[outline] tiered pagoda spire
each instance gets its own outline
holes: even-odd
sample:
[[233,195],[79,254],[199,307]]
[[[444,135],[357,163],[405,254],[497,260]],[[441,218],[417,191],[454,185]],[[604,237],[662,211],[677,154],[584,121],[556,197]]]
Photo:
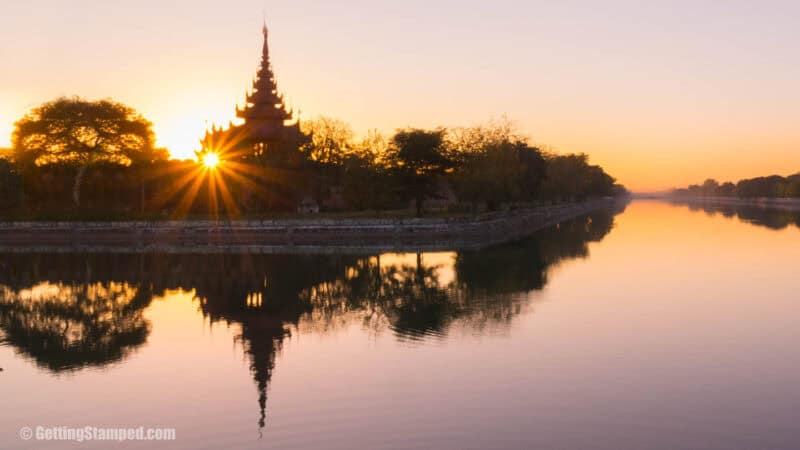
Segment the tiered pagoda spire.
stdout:
[[279,93],[277,83],[271,66],[268,39],[268,29],[265,23],[263,30],[264,39],[261,64],[255,80],[253,83],[251,92],[247,94],[245,107],[241,109],[237,107],[236,112],[237,116],[253,126],[252,131],[257,131],[256,136],[269,139],[272,131],[282,128],[285,121],[292,119],[293,113],[286,108],[283,95]]
[[214,127],[208,131],[202,141],[204,151],[223,153],[230,157],[232,153],[241,157],[255,156],[260,157],[280,151],[296,150],[311,138],[300,130],[299,120],[295,120],[294,112],[287,106],[283,96],[279,91],[270,60],[268,27],[264,23],[263,30],[264,37],[261,63],[250,90],[246,95],[244,107],[236,106],[236,116],[244,121],[241,125],[229,124],[226,129]]

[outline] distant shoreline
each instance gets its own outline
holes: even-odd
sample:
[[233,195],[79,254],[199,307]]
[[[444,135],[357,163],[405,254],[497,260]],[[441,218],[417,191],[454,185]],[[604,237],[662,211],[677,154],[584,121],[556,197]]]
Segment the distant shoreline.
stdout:
[[675,196],[668,196],[664,199],[684,204],[697,204],[731,206],[750,206],[791,211],[800,211],[800,199],[792,198],[766,198],[768,197],[756,198],[722,197],[697,197]]
[[422,249],[426,251],[467,248],[477,248],[521,238],[541,229],[584,214],[620,203],[619,199],[606,198],[576,203],[520,209],[471,217],[436,218],[336,219],[289,219],[267,220],[130,222],[0,222],[0,252],[32,251],[37,252],[83,251],[90,252],[159,252],[196,251],[200,252],[239,251],[275,253],[287,250],[303,252],[334,251],[389,251],[393,249]]

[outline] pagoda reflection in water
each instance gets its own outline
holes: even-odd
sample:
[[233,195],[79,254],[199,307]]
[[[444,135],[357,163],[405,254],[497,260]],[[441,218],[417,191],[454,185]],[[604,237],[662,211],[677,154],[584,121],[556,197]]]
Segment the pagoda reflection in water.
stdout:
[[[613,227],[614,211],[598,211],[541,232],[522,241],[481,250],[456,252],[447,267],[437,267],[423,254],[396,259],[385,256],[323,255],[195,254],[0,254],[0,327],[6,343],[50,372],[74,371],[89,366],[100,366],[123,360],[146,341],[151,327],[142,314],[153,299],[171,291],[194,292],[200,311],[210,322],[225,322],[239,327],[238,342],[242,344],[258,392],[259,430],[267,424],[267,396],[278,353],[294,332],[323,332],[345,324],[360,324],[377,333],[389,331],[398,339],[422,342],[444,338],[453,328],[464,328],[484,334],[494,330],[505,330],[533,301],[529,294],[545,286],[549,270],[563,260],[587,256],[589,242],[601,240]],[[68,328],[86,332],[65,336],[63,331]]]

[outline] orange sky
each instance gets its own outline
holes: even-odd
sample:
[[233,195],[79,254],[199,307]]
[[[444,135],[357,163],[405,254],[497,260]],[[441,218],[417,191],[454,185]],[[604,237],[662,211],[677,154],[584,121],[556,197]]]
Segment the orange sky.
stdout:
[[259,63],[261,12],[266,8],[270,26],[273,61],[280,87],[306,118],[322,114],[344,119],[360,132],[375,128],[388,132],[403,126],[425,127],[470,125],[507,115],[535,142],[562,152],[584,152],[633,190],[655,190],[715,178],[725,180],[777,173],[784,175],[800,171],[800,93],[795,84],[800,75],[799,5],[794,2],[653,2],[609,1],[600,8],[593,2],[435,1],[413,0],[389,6],[381,2],[301,0],[280,5],[260,0],[237,0],[222,8],[219,2],[178,0],[166,3],[148,0],[122,5],[98,0],[42,1],[4,5],[4,38],[0,44],[0,147],[8,145],[14,122],[33,106],[62,95],[77,95],[92,99],[110,97],[135,107],[154,123],[159,145],[168,147],[175,156],[189,157],[210,123],[228,123]]

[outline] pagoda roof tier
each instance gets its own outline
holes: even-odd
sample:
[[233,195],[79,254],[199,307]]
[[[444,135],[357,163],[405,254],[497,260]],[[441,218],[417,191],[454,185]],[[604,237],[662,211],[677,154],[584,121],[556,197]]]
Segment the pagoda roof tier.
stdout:
[[248,104],[258,104],[262,103],[271,104],[283,104],[283,96],[275,90],[262,89],[258,88],[248,95],[246,99]]
[[257,105],[251,105],[243,109],[237,107],[236,112],[236,116],[242,119],[249,120],[278,120],[282,121],[292,119],[292,113],[288,111],[281,105],[269,105],[259,104]]

